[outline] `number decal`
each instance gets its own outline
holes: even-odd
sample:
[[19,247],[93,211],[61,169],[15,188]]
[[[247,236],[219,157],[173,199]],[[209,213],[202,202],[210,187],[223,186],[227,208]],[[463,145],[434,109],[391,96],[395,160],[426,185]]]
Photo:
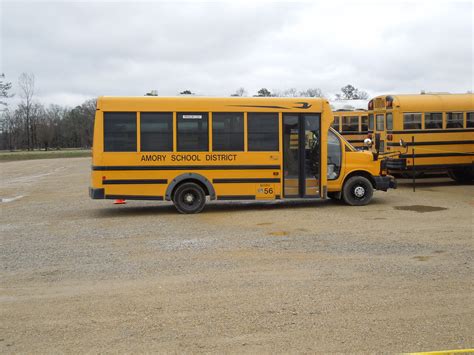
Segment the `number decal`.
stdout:
[[263,191],[264,194],[269,194],[273,195],[273,188],[264,188]]

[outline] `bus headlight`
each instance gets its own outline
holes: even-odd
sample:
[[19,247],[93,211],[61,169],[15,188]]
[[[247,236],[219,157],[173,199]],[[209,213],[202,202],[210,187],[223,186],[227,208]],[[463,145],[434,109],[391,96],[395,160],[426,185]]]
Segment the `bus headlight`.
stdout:
[[364,145],[370,148],[372,145],[372,140],[370,138],[366,138],[365,140],[364,138]]

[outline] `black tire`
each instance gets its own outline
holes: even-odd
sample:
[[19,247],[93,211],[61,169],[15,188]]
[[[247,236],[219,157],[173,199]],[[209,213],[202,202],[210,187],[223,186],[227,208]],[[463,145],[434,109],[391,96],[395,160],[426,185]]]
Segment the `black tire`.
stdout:
[[455,181],[459,183],[464,184],[471,183],[474,179],[474,168],[466,167],[464,168],[457,168],[449,169],[448,172],[449,177]]
[[362,176],[353,176],[346,181],[343,188],[342,195],[344,202],[350,205],[355,206],[360,206],[367,205],[371,201],[373,194],[374,189],[371,182],[366,178]]
[[184,183],[178,186],[174,192],[173,197],[173,202],[176,208],[180,213],[187,214],[199,213],[204,208],[206,200],[206,196],[204,191],[201,186],[191,182],[187,183]]

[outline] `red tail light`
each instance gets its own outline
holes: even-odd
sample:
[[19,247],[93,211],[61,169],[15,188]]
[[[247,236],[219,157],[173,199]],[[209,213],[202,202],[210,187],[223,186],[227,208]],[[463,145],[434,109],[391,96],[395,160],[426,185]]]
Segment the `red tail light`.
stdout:
[[393,135],[392,134],[388,134],[387,136],[387,140],[392,141],[393,139]]

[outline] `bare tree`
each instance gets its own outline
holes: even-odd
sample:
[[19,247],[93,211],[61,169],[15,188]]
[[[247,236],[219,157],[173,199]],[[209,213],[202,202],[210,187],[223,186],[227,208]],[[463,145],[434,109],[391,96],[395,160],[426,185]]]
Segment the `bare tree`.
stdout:
[[18,82],[20,89],[20,96],[23,100],[22,101],[24,108],[25,120],[25,124],[27,144],[27,149],[29,150],[33,148],[33,126],[32,122],[33,120],[32,116],[33,100],[35,89],[35,76],[31,73],[22,73],[19,78]]
[[257,93],[258,94],[253,96],[262,97],[268,97],[272,96],[272,94],[268,89],[264,88],[260,89]]
[[302,91],[298,94],[302,97],[323,97],[323,93],[321,89],[317,88],[309,88],[307,89]]
[[247,95],[247,94],[246,90],[242,87],[241,87],[234,92],[236,93],[231,94],[231,96],[236,97],[242,97]]
[[0,149],[5,149],[14,150],[14,124],[15,126],[14,114],[7,108],[1,112],[1,136],[0,134],[1,140],[1,145]]
[[287,97],[298,97],[298,92],[296,88],[291,88],[284,90],[282,95],[280,96]]
[[342,93],[343,94],[336,94],[336,100],[360,100],[358,99],[364,100],[368,99],[368,95],[366,91],[362,91],[349,84],[340,89]]
[[[3,80],[5,77],[4,73],[0,74],[0,99],[4,99],[9,98],[13,96],[12,94],[9,94],[9,90],[10,90],[12,86],[11,82],[4,82]],[[7,102],[5,101],[0,100],[0,105],[7,106]]]
[[14,96],[8,92],[12,86],[11,82],[4,82],[5,75],[2,73],[0,76],[0,140],[1,148],[5,149],[6,148],[11,149],[12,138],[11,135],[12,119],[13,115],[8,111],[7,101],[2,100]]

